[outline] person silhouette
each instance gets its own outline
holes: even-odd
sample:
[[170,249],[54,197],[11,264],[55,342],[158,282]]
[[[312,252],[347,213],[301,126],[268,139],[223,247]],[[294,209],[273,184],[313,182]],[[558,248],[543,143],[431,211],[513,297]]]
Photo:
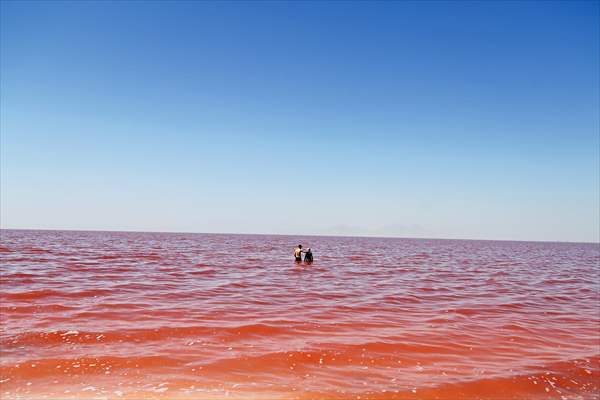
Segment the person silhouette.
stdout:
[[308,263],[312,263],[313,261],[313,255],[311,249],[312,248],[307,248],[309,249],[305,252],[304,261],[304,262]]

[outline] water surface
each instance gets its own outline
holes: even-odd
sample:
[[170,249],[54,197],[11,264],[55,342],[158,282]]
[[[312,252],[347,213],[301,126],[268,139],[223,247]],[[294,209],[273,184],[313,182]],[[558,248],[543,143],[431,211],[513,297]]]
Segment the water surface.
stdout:
[[[364,399],[600,399],[600,250],[598,244],[548,243],[284,236],[42,231],[1,231],[0,254],[0,398],[98,398],[133,399],[149,398]],[[294,264],[292,254],[297,242],[314,249],[315,261],[312,265]]]

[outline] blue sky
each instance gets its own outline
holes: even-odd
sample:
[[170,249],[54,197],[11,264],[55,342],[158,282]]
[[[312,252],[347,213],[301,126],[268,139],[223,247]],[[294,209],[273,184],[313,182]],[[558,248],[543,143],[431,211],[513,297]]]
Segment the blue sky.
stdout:
[[365,235],[415,237],[575,241],[600,241],[599,2],[140,2],[1,2],[1,227],[18,228]]

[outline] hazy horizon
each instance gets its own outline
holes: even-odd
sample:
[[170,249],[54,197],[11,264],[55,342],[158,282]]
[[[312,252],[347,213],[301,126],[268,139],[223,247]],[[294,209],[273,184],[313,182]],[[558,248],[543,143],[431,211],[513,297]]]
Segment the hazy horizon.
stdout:
[[106,2],[0,2],[0,226],[4,229],[35,229],[356,236],[600,243],[600,25],[599,2]]
[[17,231],[40,232],[58,232],[121,233],[151,234],[196,235],[220,235],[225,236],[229,235],[236,236],[287,236],[300,238],[311,237],[345,238],[386,239],[415,240],[481,241],[500,242],[539,243],[585,244],[586,245],[598,245],[598,242],[555,241],[549,240],[525,240],[503,239],[484,239],[464,238],[401,236],[354,235],[332,234],[305,234],[283,233],[268,233],[246,232],[207,232],[185,231],[150,231],[128,230],[110,230],[88,229],[47,229],[25,228],[0,228],[0,231]]

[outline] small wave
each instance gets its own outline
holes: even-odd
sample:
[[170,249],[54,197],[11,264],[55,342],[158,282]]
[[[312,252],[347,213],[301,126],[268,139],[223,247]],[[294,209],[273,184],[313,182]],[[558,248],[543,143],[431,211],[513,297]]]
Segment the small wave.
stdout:
[[30,247],[32,248],[26,248],[22,249],[23,254],[24,253],[35,254],[52,254],[52,252],[51,251],[46,249],[40,248]]
[[416,296],[412,295],[401,296],[397,295],[387,295],[382,298],[384,303],[401,305],[408,304],[417,304],[422,302],[422,300]]
[[113,260],[120,259],[123,257],[119,255],[102,255],[100,256],[94,257],[90,257],[90,259],[95,260]]
[[218,272],[214,269],[212,268],[203,268],[205,269],[198,270],[194,270],[189,273],[192,275],[212,275],[217,273]]
[[42,304],[40,305],[14,306],[0,306],[0,313],[13,314],[24,314],[29,315],[33,313],[56,312],[63,312],[73,310],[78,307],[73,306],[69,306],[58,304]]
[[36,300],[45,298],[56,297],[79,299],[92,297],[109,295],[113,293],[111,290],[103,289],[96,289],[74,292],[61,291],[50,289],[43,289],[45,290],[40,290],[21,292],[16,292],[10,293],[6,292],[0,293],[0,299],[11,300]]
[[25,273],[21,272],[18,272],[14,273],[2,274],[2,279],[21,278],[32,278],[38,276],[35,274]]
[[443,383],[433,387],[429,386],[405,385],[399,388],[391,388],[387,390],[369,391],[349,393],[331,392],[320,392],[302,393],[296,398],[306,400],[318,398],[337,399],[394,400],[431,400],[436,399],[445,400],[464,399],[511,400],[526,399],[590,399],[598,399],[600,391],[600,355],[587,360],[576,360],[538,367],[530,373],[511,376],[488,378],[458,382]]
[[328,343],[320,344],[318,348],[327,348],[334,349],[339,352],[344,352],[349,354],[362,353],[366,353],[374,355],[383,355],[387,356],[396,355],[413,355],[434,354],[438,355],[445,354],[455,354],[467,351],[470,347],[456,343],[449,343],[445,345],[439,345],[426,343],[404,342],[390,338],[390,342],[370,342],[355,344],[346,344]]
[[131,253],[126,255],[129,257],[135,259],[153,261],[159,261],[163,258],[158,254],[154,254],[136,253]]
[[522,332],[526,333],[530,335],[536,335],[536,332],[532,330],[521,325],[514,323],[510,323],[512,324],[507,324],[502,326],[501,329],[513,331]]
[[166,327],[142,329],[134,329],[119,331],[96,332],[86,331],[69,331],[29,332],[22,334],[8,337],[0,341],[2,345],[14,344],[23,345],[51,345],[59,343],[79,343],[91,344],[115,342],[142,342],[167,340],[175,338],[218,337],[223,340],[238,340],[250,337],[282,335],[292,332],[290,327],[261,324],[246,325],[223,327],[202,326],[186,327]]
[[19,379],[40,378],[46,376],[53,376],[67,374],[104,374],[108,371],[111,371],[128,368],[133,368],[142,370],[155,367],[170,367],[183,366],[184,362],[178,359],[164,356],[126,357],[105,356],[103,357],[88,357],[56,359],[37,359],[14,365],[8,366],[4,365],[0,366],[0,377],[3,379]]
[[27,257],[20,256],[20,257],[11,258],[7,257],[5,260],[5,263],[17,263],[40,264],[50,262],[51,260],[47,258],[31,257]]
[[454,314],[459,314],[465,316],[470,317],[488,312],[488,310],[487,309],[477,308],[459,308],[452,310]]

